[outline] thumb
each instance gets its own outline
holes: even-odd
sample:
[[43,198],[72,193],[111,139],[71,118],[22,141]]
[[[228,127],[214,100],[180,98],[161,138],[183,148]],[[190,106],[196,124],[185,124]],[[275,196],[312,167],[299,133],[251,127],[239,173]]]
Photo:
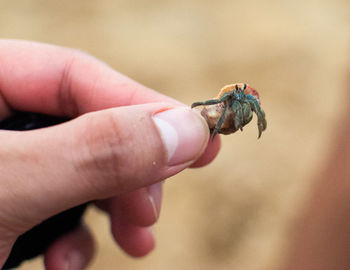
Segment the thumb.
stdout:
[[188,108],[159,103],[121,107],[89,113],[63,124],[48,128],[24,132],[15,132],[1,131],[0,155],[2,180],[0,184],[1,201],[8,205],[12,211],[7,219],[16,225],[24,225],[25,230],[50,216],[73,206],[92,200],[105,198],[149,185],[174,175],[190,165],[201,155],[205,148],[209,137],[209,132],[206,122],[198,113]]

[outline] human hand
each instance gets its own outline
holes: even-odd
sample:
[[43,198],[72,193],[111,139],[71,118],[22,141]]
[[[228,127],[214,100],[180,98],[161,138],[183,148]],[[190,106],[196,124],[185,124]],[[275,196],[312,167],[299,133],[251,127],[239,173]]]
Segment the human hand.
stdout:
[[[206,165],[214,158],[219,148],[219,139],[207,145],[209,134],[205,121],[197,114],[176,101],[147,88],[118,73],[99,61],[83,53],[74,50],[30,42],[3,40],[0,44],[0,119],[8,118],[13,110],[28,111],[67,117],[75,119],[60,125],[43,129],[23,132],[1,131],[0,157],[1,161],[0,203],[0,261],[4,263],[16,238],[21,234],[47,218],[64,210],[91,200],[98,200],[97,204],[109,214],[113,235],[118,244],[130,255],[139,256],[147,254],[154,246],[153,236],[148,227],[155,223],[159,215],[161,199],[161,181],[190,166],[194,167]],[[46,269],[62,269],[70,264],[71,269],[81,269],[86,265],[93,253],[93,241],[86,226],[82,226],[59,239],[45,252]]]

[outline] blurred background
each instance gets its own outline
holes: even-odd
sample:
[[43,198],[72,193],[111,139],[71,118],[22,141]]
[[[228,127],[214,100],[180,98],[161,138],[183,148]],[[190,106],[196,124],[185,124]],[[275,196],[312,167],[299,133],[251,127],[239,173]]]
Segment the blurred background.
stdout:
[[[117,70],[154,89],[188,104],[214,97],[222,86],[236,82],[246,82],[258,89],[268,122],[267,130],[258,141],[256,118],[241,132],[228,136],[222,136],[222,149],[215,161],[205,168],[187,170],[167,180],[164,186],[164,199],[160,219],[154,229],[157,241],[155,251],[145,258],[135,260],[125,255],[112,241],[107,217],[95,209],[89,209],[85,219],[91,227],[97,240],[98,252],[89,269],[277,269],[288,252],[288,245],[293,235],[293,224],[303,210],[317,179],[317,170],[326,158],[335,128],[341,119],[349,80],[350,2],[345,0],[302,0],[288,1],[266,0],[206,1],[194,0],[160,1],[101,0],[51,1],[30,0],[14,1],[0,1],[0,37],[33,40],[81,49],[101,59]],[[43,269],[41,258],[22,265],[21,269]]]

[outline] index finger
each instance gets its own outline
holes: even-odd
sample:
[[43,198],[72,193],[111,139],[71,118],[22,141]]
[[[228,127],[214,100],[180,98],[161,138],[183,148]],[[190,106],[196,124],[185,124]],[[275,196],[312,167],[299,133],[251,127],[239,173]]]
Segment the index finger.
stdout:
[[[80,51],[47,44],[26,41],[12,40],[0,40],[0,120],[9,116],[12,110],[26,111],[73,118],[85,113],[114,107],[141,104],[153,102],[169,102],[184,105],[178,101],[152,90],[117,72],[104,63],[93,57]],[[209,142],[207,150],[194,166],[203,166],[209,163],[216,155],[219,150],[220,144],[217,139],[215,143]]]
[[0,40],[0,115],[3,119],[10,109],[70,117],[74,117],[84,113],[118,106],[122,106],[152,102],[165,102],[180,103],[173,99],[152,90],[119,73],[100,61],[86,54],[76,50],[34,42],[11,40]]

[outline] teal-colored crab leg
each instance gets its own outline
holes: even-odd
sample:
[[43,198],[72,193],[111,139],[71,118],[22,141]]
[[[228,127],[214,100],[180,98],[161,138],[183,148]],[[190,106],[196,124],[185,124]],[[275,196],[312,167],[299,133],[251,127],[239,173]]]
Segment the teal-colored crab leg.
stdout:
[[253,100],[253,109],[256,113],[258,117],[258,124],[260,124],[262,128],[262,130],[263,132],[266,128],[267,122],[266,124],[265,114],[263,110],[261,109],[260,105],[257,100]]
[[219,99],[215,99],[209,100],[202,102],[196,102],[191,105],[191,109],[192,108],[202,105],[213,105],[224,102],[228,97],[229,99],[229,95],[225,94]]
[[228,106],[224,106],[223,111],[216,125],[212,134],[212,140],[214,140],[214,138],[218,133],[218,132],[220,129],[224,121],[225,116],[227,109]]
[[253,96],[249,96],[249,102],[250,102],[252,106],[252,110],[257,114],[258,122],[258,127],[259,133],[258,138],[260,138],[262,133],[266,128],[267,124],[265,117],[265,113],[264,112],[261,108],[259,103],[258,102]]
[[217,99],[212,99],[214,100],[209,100],[202,102],[196,102],[191,105],[191,108],[193,108],[197,106],[204,105],[212,105],[217,104],[222,102],[221,100]]
[[244,123],[242,124],[244,125],[248,124],[251,120],[253,115],[252,116],[252,111],[251,106],[249,102],[244,102],[242,106],[243,106]]
[[240,102],[236,100],[234,100],[232,104],[232,108],[235,113],[235,119],[234,124],[235,122],[235,127],[238,131],[239,128],[242,132],[243,128],[244,116],[243,112],[243,108]]

